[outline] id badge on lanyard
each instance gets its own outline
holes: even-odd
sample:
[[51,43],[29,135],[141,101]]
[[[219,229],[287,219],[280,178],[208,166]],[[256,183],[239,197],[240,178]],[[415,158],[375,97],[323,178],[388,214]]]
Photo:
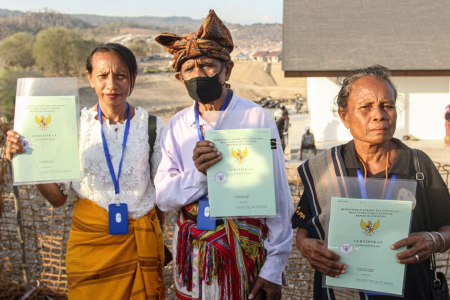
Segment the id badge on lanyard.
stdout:
[[210,218],[210,212],[209,201],[207,197],[203,195],[203,197],[199,199],[198,207],[197,224],[197,229],[204,230],[215,230],[216,228],[216,220]]
[[109,205],[109,234],[111,235],[128,234],[128,212],[127,205],[126,203],[122,203],[116,204],[114,203]]
[[[209,200],[207,196],[203,196],[203,197],[199,199],[197,217],[197,229],[204,230],[216,230],[216,219],[210,217],[210,211]],[[195,120],[199,138],[200,142],[204,140],[202,132],[199,123],[199,105],[197,101],[195,108]],[[224,103],[221,108],[221,111],[224,111],[226,109],[229,99],[229,94],[228,92]],[[219,123],[217,120],[215,131]]]
[[98,116],[101,126],[101,132],[103,147],[106,159],[112,180],[114,184],[115,190],[115,203],[109,204],[109,231],[110,235],[128,234],[128,209],[126,203],[120,203],[120,193],[119,178],[120,178],[124,152],[129,131],[130,123],[130,116],[129,105],[130,104],[126,103],[127,111],[127,120],[125,128],[122,151],[122,152],[117,179],[116,177],[105,136],[103,130],[102,114],[101,109],[98,103]]

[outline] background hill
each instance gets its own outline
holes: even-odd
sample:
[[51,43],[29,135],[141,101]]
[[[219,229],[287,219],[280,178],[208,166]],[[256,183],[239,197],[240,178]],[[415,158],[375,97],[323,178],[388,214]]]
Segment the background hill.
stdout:
[[168,17],[156,17],[150,16],[134,17],[106,16],[86,14],[75,14],[71,17],[77,18],[86,22],[92,25],[102,25],[114,23],[118,22],[129,23],[134,23],[138,26],[150,28],[155,27],[166,27],[164,26],[173,27],[177,26],[182,27],[188,27],[192,26],[197,29],[202,24],[202,20],[195,20],[189,17],[178,17],[174,16]]
[[[25,12],[0,9],[0,115],[12,119],[14,112],[15,86],[17,78],[36,77],[74,76],[79,78],[80,94],[88,106],[99,100],[84,75],[86,58],[97,44],[113,40],[123,43],[139,58],[139,75],[133,94],[129,101],[146,109],[157,109],[169,106],[180,108],[193,102],[186,93],[185,88],[174,77],[173,71],[167,68],[170,64],[170,59],[162,47],[154,41],[155,36],[162,31],[168,31],[180,34],[195,31],[201,26],[203,21],[186,17],[154,17],[150,16],[134,17],[116,17],[82,14],[77,15],[61,14],[48,9],[38,12]],[[235,66],[230,82],[236,92],[248,99],[256,99],[270,94],[277,98],[292,98],[295,93],[303,93],[306,82],[284,79],[280,63],[272,65],[272,74],[265,72],[264,63],[250,62],[239,62]],[[263,24],[239,25],[225,22],[230,31],[237,46],[252,49],[281,47],[282,31],[282,24]],[[157,54],[161,55],[163,59],[149,60],[143,58]],[[143,74],[144,67],[161,72]]]
[[1,9],[0,7],[0,17],[12,16],[24,14],[23,12],[15,10],[15,11],[8,10],[6,9]]
[[227,24],[228,28],[232,31],[233,39],[237,40],[241,39],[242,40],[282,40],[282,24],[274,23],[254,23],[256,24],[249,25],[231,24]]
[[20,32],[24,32],[36,35],[39,31],[53,27],[64,27],[68,29],[86,29],[95,27],[79,19],[74,18],[69,15],[61,14],[52,11],[38,12],[40,13],[33,12],[23,13],[16,11],[1,10],[0,13],[2,17],[0,19],[0,40],[10,35]]
[[[159,32],[168,31],[180,34],[198,30],[203,20],[199,20],[188,17],[176,17],[178,16],[164,17],[145,16],[139,17],[116,17],[86,14],[78,14],[70,15],[57,13],[53,11],[33,12],[28,12],[12,11],[4,9],[0,9],[0,39],[17,32],[27,32],[35,34],[41,30],[51,27],[64,27],[70,29],[76,28],[80,29],[99,28],[138,28],[154,30]],[[244,25],[230,23],[224,22],[232,32],[234,39],[257,40],[282,40],[282,24],[270,23],[265,24],[259,23],[248,25]]]
[[[70,15],[73,17],[84,21],[92,25],[105,25],[120,22],[125,24],[129,27],[134,27],[131,25],[138,27],[152,29],[162,31],[168,31],[180,34],[198,30],[203,21],[186,17],[178,17],[174,16],[170,17],[154,17],[150,16],[136,17],[115,17],[81,14],[83,15]],[[259,23],[248,25],[235,24],[224,21],[227,26],[233,33],[233,39],[240,39],[265,40],[282,40],[282,24],[273,23],[265,24]]]

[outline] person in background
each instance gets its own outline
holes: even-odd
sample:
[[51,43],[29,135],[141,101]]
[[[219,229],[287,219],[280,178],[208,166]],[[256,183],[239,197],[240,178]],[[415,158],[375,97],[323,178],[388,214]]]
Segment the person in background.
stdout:
[[[346,144],[332,148],[305,162],[298,170],[302,182],[307,183],[292,220],[293,227],[298,228],[296,236],[296,245],[315,271],[314,286],[314,300],[334,299],[338,300],[355,299],[384,300],[399,298],[386,295],[375,295],[344,288],[322,287],[322,274],[336,278],[347,272],[347,266],[339,261],[339,255],[325,247],[326,233],[325,221],[327,217],[325,204],[328,200],[328,186],[336,183],[336,177],[359,177],[380,179],[385,181],[396,178],[400,180],[416,180],[418,174],[415,167],[413,150],[397,139],[393,138],[396,129],[397,113],[396,105],[397,93],[396,89],[390,80],[390,71],[383,66],[376,65],[363,69],[356,69],[343,79],[341,88],[335,102],[336,111],[345,127],[349,129],[354,139]],[[393,263],[407,264],[405,275],[404,299],[431,299],[430,258],[431,253],[446,252],[450,247],[450,196],[446,185],[431,159],[423,151],[416,151],[421,171],[424,176],[424,188],[418,183],[416,195],[417,203],[413,210],[410,236],[388,246],[393,250],[407,246],[406,250],[392,255]]]
[[[92,107],[82,109],[80,119],[80,155],[84,171],[84,178],[80,181],[69,182],[65,184],[48,183],[36,185],[41,194],[55,207],[61,207],[66,201],[68,194],[75,193],[78,198],[73,213],[73,220],[67,247],[66,262],[69,300],[95,299],[116,300],[127,299],[165,299],[165,288],[163,278],[163,267],[165,259],[164,240],[161,228],[165,223],[164,214],[156,208],[155,188],[152,182],[161,158],[160,137],[165,125],[159,117],[152,118],[156,124],[150,122],[148,113],[143,108],[130,106],[126,100],[131,93],[135,83],[137,74],[137,65],[135,57],[129,49],[119,44],[110,43],[97,46],[87,58],[86,74],[98,97],[98,103]],[[115,203],[116,190],[112,175],[119,178],[119,200],[128,206],[128,234],[109,235],[109,204]],[[11,161],[13,154],[20,154],[24,152],[19,132],[8,131],[6,158]],[[153,145],[149,144],[149,127],[151,123],[156,134],[156,141]],[[120,163],[122,167],[120,176],[118,172]],[[107,158],[105,148],[111,153]]]
[[449,105],[446,107],[445,120],[446,133],[445,140],[445,144],[449,145],[450,147],[450,105]]
[[311,127],[307,126],[305,128],[306,133],[303,134],[302,137],[301,145],[300,150],[300,160],[302,160],[303,150],[304,149],[313,149],[314,151],[314,155],[317,155],[317,152],[315,144],[314,136],[311,132],[310,134],[310,128]]
[[289,113],[285,106],[282,106],[281,108],[283,112],[286,112],[288,114],[286,119],[285,120],[284,134],[284,138],[286,145],[289,141],[288,137],[289,133],[290,121]]
[[289,123],[289,118],[287,110],[284,110],[282,114],[281,118],[278,119],[276,123],[280,138],[282,144],[283,154],[285,149],[287,141],[287,127]]
[[[158,206],[164,211],[179,210],[178,217],[173,237],[173,249],[176,254],[174,260],[174,280],[178,299],[234,300],[259,299],[265,294],[268,300],[281,300],[282,273],[290,253],[293,235],[290,220],[293,213],[293,205],[286,173],[283,153],[281,147],[274,148],[273,155],[275,190],[275,199],[279,215],[272,218],[217,218],[215,230],[204,230],[197,228],[199,199],[208,195],[208,168],[221,160],[223,156],[212,143],[204,139],[205,126],[209,129],[205,114],[209,111],[224,111],[224,115],[233,117],[234,110],[250,114],[253,112],[265,114],[263,108],[251,101],[241,98],[232,90],[227,88],[225,83],[230,77],[234,64],[231,60],[230,54],[234,47],[230,32],[212,9],[208,15],[198,31],[179,36],[172,33],[163,33],[155,38],[174,57],[172,62],[176,78],[183,84],[194,101],[193,105],[176,114],[168,123],[161,140],[162,158],[155,180]],[[248,118],[242,120],[242,128],[270,128],[272,137],[279,141],[276,125],[272,117],[254,119]],[[219,123],[219,130],[224,127]]]

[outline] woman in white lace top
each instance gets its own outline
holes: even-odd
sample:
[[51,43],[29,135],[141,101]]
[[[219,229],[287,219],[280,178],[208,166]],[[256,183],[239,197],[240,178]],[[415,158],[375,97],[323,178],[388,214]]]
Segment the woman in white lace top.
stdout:
[[[75,207],[67,252],[66,263],[70,299],[164,299],[163,267],[164,263],[164,243],[161,227],[164,223],[164,214],[155,207],[155,190],[153,179],[161,159],[160,135],[165,125],[160,118],[150,118],[147,112],[141,108],[129,105],[126,100],[133,88],[137,74],[136,60],[132,52],[124,46],[117,44],[104,44],[96,47],[87,59],[86,74],[99,99],[99,103],[89,109],[85,108],[81,111],[80,150],[84,176],[82,180],[58,185],[53,183],[36,185],[40,192],[53,206],[58,207],[65,203],[68,194],[75,193],[78,197]],[[7,158],[11,160],[14,153],[24,153],[19,133],[8,131]],[[156,130],[156,138],[150,160],[149,134]]]

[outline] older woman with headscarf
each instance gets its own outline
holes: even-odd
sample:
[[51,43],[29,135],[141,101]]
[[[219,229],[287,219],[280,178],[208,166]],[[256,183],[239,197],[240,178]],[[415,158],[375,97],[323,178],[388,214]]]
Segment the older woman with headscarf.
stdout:
[[[358,170],[365,170],[365,177],[370,178],[390,179],[395,173],[398,179],[407,179],[416,180],[416,171],[413,151],[399,140],[393,137],[396,128],[397,114],[396,105],[397,91],[389,78],[391,74],[387,68],[378,65],[353,71],[343,80],[342,87],[337,97],[338,113],[344,125],[349,129],[354,139],[347,144],[333,148],[316,156],[299,167],[299,174],[306,187],[293,218],[293,226],[298,228],[296,239],[297,246],[315,270],[314,299],[398,299],[387,295],[370,295],[353,290],[338,288],[322,288],[322,274],[335,277],[345,273],[347,266],[339,262],[340,256],[327,249],[324,244],[325,236],[325,203],[327,199],[327,187],[332,184],[332,176],[344,176],[357,177]],[[450,247],[450,196],[446,185],[430,158],[424,152],[416,151],[421,170],[425,176],[424,181],[425,191],[418,185],[416,195],[417,203],[413,211],[410,236],[389,246],[394,250],[407,246],[406,250],[395,255],[398,264],[407,264],[404,291],[404,299],[431,299],[430,266],[430,254],[445,251]]]
[[[237,96],[231,89],[227,89],[225,83],[229,78],[234,64],[230,59],[230,53],[233,49],[233,42],[229,31],[212,9],[198,32],[178,36],[171,33],[160,34],[156,39],[166,50],[174,55],[172,64],[176,72],[175,77],[186,87],[189,94],[195,101],[192,106],[178,113],[169,122],[161,138],[162,160],[155,179],[158,206],[164,211],[179,210],[173,245],[175,255],[174,274],[178,299],[231,299],[235,300],[252,299],[263,289],[268,299],[280,299],[281,293],[282,272],[291,250],[292,232],[289,219],[294,211],[284,165],[284,156],[280,147],[272,152],[277,172],[275,176],[275,195],[279,216],[265,219],[255,218],[221,219],[217,221],[215,230],[202,230],[197,228],[198,200],[208,194],[207,175],[208,168],[223,158],[211,142],[204,140],[204,131],[208,125],[205,119],[205,112],[224,110],[224,114],[232,115],[236,111],[253,111],[262,113],[262,108],[252,102]],[[277,128],[272,116],[264,119],[242,120],[242,128],[270,128],[273,136],[280,143]],[[221,122],[218,129],[224,129]]]

